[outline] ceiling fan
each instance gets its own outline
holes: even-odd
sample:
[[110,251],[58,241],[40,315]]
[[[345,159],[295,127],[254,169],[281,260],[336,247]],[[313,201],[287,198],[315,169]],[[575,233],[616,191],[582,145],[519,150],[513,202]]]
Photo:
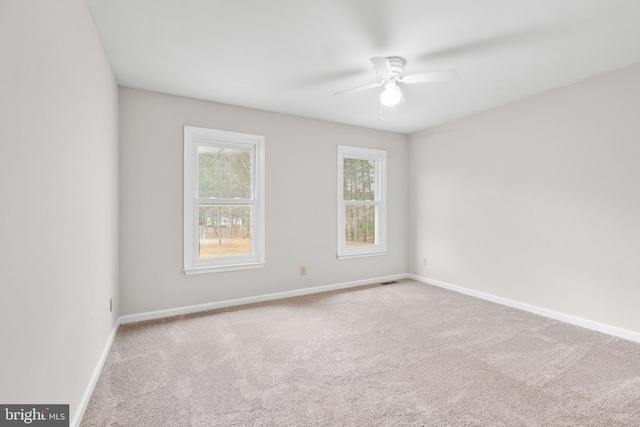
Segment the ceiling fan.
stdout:
[[397,83],[409,84],[435,82],[452,80],[458,73],[453,69],[409,75],[403,77],[405,61],[402,57],[372,57],[370,60],[374,66],[378,73],[379,81],[371,84],[342,91],[333,94],[338,95],[378,87],[384,85],[385,89],[380,96],[380,100],[383,105],[389,106],[393,106],[399,103],[402,98],[402,93]]

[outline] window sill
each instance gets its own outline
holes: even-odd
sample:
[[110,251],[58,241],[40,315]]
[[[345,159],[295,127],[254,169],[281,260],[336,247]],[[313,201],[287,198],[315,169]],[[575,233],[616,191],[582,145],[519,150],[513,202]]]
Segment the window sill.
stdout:
[[194,267],[184,268],[184,274],[187,275],[203,274],[221,272],[244,270],[262,268],[267,264],[264,262],[254,262],[252,263],[247,263],[231,265],[207,266],[198,267]]
[[348,259],[360,258],[376,256],[382,256],[387,254],[387,250],[378,250],[380,251],[362,252],[346,253],[338,254],[337,257],[339,260]]

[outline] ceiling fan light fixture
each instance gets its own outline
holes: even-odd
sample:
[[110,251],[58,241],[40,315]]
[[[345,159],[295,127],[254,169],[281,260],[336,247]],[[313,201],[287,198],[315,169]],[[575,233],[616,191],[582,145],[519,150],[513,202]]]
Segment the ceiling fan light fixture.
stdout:
[[395,81],[389,81],[385,86],[385,90],[381,93],[380,98],[381,103],[386,106],[395,106],[400,102],[402,97],[402,93],[399,87],[395,83]]

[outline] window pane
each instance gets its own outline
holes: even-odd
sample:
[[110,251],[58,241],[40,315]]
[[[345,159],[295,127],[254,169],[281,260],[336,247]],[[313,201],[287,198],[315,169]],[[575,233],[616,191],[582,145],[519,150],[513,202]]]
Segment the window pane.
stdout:
[[368,160],[352,159],[344,158],[344,181],[343,196],[344,200],[372,201],[375,200],[375,161]]
[[375,222],[376,214],[376,206],[368,205],[364,206],[360,205],[345,205],[345,240],[346,246],[355,246],[372,245],[376,244],[376,226]]
[[199,145],[198,150],[199,179],[198,198],[251,198],[251,150],[245,149],[228,148]]
[[244,205],[236,206],[208,206],[199,206],[199,243],[198,258],[211,258],[252,254],[251,235],[251,206]]

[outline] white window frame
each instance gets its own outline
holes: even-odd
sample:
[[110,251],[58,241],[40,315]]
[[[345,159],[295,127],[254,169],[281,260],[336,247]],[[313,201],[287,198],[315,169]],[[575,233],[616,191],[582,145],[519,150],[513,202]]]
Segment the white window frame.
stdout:
[[[191,126],[184,126],[184,271],[186,275],[250,269],[261,268],[265,266],[265,208],[264,204],[265,174],[264,136],[225,131]],[[199,230],[198,210],[200,205],[210,203],[214,205],[231,205],[238,204],[239,199],[212,199],[199,198],[198,188],[199,178],[198,149],[200,145],[219,147],[225,147],[250,150],[252,155],[252,167],[251,176],[252,190],[250,199],[242,199],[243,204],[250,204],[252,210],[251,217],[251,227],[252,255],[219,257],[198,259]]]
[[[386,196],[386,151],[380,150],[338,145],[338,203],[337,254],[338,260],[383,255],[387,254],[387,213]],[[343,201],[344,171],[344,158],[351,159],[375,161],[375,201]],[[345,208],[346,204],[367,205],[376,206],[376,241],[374,245],[360,246],[347,246],[345,240]]]

